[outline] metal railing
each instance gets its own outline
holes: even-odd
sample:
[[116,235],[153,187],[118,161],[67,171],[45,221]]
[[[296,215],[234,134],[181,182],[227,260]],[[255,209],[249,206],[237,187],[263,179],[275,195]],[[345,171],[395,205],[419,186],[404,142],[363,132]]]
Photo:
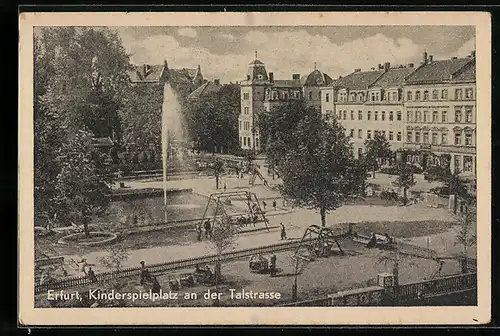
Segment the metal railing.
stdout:
[[477,288],[477,273],[465,273],[467,274],[462,274],[450,276],[424,281],[406,284],[398,286],[398,294],[399,298],[405,300],[418,299],[426,296],[430,296]]

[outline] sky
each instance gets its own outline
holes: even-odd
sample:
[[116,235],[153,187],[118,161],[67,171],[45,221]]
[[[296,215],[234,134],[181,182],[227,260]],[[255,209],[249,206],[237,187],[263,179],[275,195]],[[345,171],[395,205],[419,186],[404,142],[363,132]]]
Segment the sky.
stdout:
[[307,74],[314,70],[314,64],[320,70],[335,78],[340,75],[344,76],[357,68],[367,70],[381,63],[401,64],[414,63],[418,66],[424,50],[436,60],[454,57],[465,57],[475,50],[475,26],[336,26],[282,27],[215,27],[114,27],[120,37],[134,64],[161,64],[167,59],[170,68],[195,68],[200,65],[204,77],[209,80],[220,79],[222,83],[236,82],[245,79],[249,63],[256,57],[265,64],[267,72],[274,72],[275,79],[292,79],[292,73]]

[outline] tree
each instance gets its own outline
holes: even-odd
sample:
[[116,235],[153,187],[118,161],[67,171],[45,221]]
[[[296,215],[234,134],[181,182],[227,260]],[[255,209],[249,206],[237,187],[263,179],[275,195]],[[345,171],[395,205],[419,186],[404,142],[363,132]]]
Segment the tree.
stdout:
[[54,199],[57,217],[60,221],[73,222],[76,224],[82,224],[86,239],[90,237],[88,224],[96,216],[104,214],[108,207],[112,180],[108,165],[109,161],[104,154],[95,148],[92,144],[92,137],[90,132],[82,130],[77,132],[74,137],[62,146],[58,159],[58,163],[61,168],[57,176],[55,183],[55,195]]
[[392,182],[394,186],[398,187],[403,189],[403,201],[406,206],[408,200],[407,197],[407,190],[411,187],[415,185],[416,183],[411,165],[407,163],[399,163],[397,169],[398,167],[398,175],[396,179]]
[[345,133],[344,128],[334,120],[328,122],[323,119],[318,111],[308,109],[304,119],[299,121],[296,129],[287,128],[287,131],[294,134],[293,144],[287,144],[288,149],[283,153],[278,168],[278,172],[284,182],[279,188],[283,195],[291,199],[294,204],[320,210],[321,225],[326,227],[326,215],[328,211],[336,209],[341,206],[345,197],[352,195],[355,189],[352,185],[359,185],[361,178],[358,174],[352,152],[351,144]]
[[458,201],[459,198],[468,201],[475,197],[475,196],[468,193],[465,181],[460,177],[460,170],[451,171],[445,167],[446,168],[433,169],[429,175],[427,175],[427,181],[439,181],[443,183],[448,190],[450,195],[454,195],[453,209],[453,213],[457,215]]
[[456,219],[457,223],[459,226],[459,230],[456,237],[455,244],[461,246],[461,250],[459,254],[461,262],[462,273],[468,273],[468,266],[469,248],[475,244],[477,239],[476,234],[477,230],[476,203],[473,199],[468,201],[465,210],[458,215]]
[[[215,280],[216,292],[219,293],[219,285],[221,278],[221,274],[222,256],[225,251],[234,244],[236,239],[239,228],[233,222],[229,216],[219,216],[213,225],[212,230],[212,235],[210,241],[216,251],[217,259],[216,257],[215,276]],[[218,299],[216,301],[217,306],[219,304]]]
[[113,270],[118,271],[122,270],[124,262],[129,258],[130,254],[127,250],[120,245],[114,244],[107,247],[106,249],[107,255],[106,255],[98,260],[106,267]]
[[378,132],[376,132],[373,138],[365,141],[366,154],[365,155],[367,161],[370,165],[372,169],[373,174],[373,178],[375,178],[375,172],[379,167],[379,161],[386,159],[391,157],[391,153],[390,145],[387,139]]
[[213,162],[211,166],[211,168],[212,172],[215,177],[216,181],[216,189],[219,189],[219,181],[220,177],[224,172],[224,162],[218,158],[216,158]]

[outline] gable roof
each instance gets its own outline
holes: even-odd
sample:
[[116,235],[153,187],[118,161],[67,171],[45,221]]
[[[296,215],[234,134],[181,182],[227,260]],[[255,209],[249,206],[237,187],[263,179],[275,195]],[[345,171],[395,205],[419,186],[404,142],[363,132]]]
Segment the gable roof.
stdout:
[[475,58],[469,57],[465,58],[456,58],[444,60],[440,60],[434,61],[430,63],[424,64],[417,69],[417,70],[407,77],[405,83],[410,84],[431,83],[446,82],[452,80],[453,75],[460,70],[471,61],[475,62]]
[[333,82],[332,85],[352,90],[362,90],[366,89],[380,77],[384,72],[384,70],[374,70],[372,71],[360,71],[351,73],[345,77],[340,78]]
[[220,91],[222,85],[217,85],[213,82],[211,81],[207,81],[207,82],[203,84],[195,90],[190,94],[189,93],[188,99],[198,99],[202,96],[206,95]]
[[454,82],[475,82],[476,78],[476,66],[475,62],[470,62],[472,63],[469,63],[461,69],[454,74],[452,80]]
[[372,84],[371,87],[381,88],[392,87],[399,87],[403,85],[406,77],[411,74],[411,72],[415,70],[415,68],[392,68],[394,69],[389,69]]

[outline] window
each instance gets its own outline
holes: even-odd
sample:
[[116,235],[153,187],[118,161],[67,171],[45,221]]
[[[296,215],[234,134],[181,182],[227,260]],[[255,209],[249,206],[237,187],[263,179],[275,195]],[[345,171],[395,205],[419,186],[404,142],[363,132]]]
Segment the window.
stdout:
[[243,138],[242,137],[238,138],[240,139],[240,146],[243,146]]
[[354,137],[354,129],[351,129],[350,132],[350,137]]
[[421,122],[421,111],[416,111],[416,122]]
[[[300,98],[300,92],[297,92],[296,90],[295,94],[295,98],[298,98],[296,99]],[[327,100],[328,102],[328,99]]]
[[462,111],[458,109],[456,109],[455,112],[455,122],[459,122],[458,123],[462,122]]
[[413,120],[413,115],[411,110],[408,110],[407,113],[407,120],[408,122],[412,122]]
[[424,132],[423,135],[423,143],[429,143],[429,134],[428,132]]
[[432,143],[433,145],[437,145],[438,143],[438,134],[437,132],[433,132],[432,135]]
[[325,96],[325,101],[328,102],[329,102],[329,93],[326,93]]
[[443,89],[441,92],[441,98],[444,99],[448,99],[448,91],[447,89]]
[[341,118],[341,113],[340,109],[337,113],[337,116],[340,121]]
[[433,100],[437,100],[438,98],[438,90],[433,90],[432,93],[432,98]]
[[441,119],[443,123],[446,123],[447,121],[447,111],[442,111],[442,117]]
[[240,132],[242,128],[242,123],[243,122],[239,121],[239,128]]
[[358,138],[361,139],[362,137],[362,129],[359,129],[358,132]]
[[362,152],[362,148],[358,148],[358,157],[361,157],[363,153]]
[[393,111],[390,111],[389,114],[389,120],[392,121],[393,121]]
[[392,99],[393,101],[397,101],[398,100],[397,97],[397,92],[393,92],[392,95]]
[[470,133],[466,133],[465,136],[465,145],[468,146],[472,146],[472,134]]
[[385,139],[386,135],[386,131],[384,130],[385,131],[381,131],[382,138],[383,136]]
[[393,131],[389,131],[389,140],[392,141],[393,139]]
[[407,93],[407,100],[410,101],[412,100],[412,93],[413,92],[409,91]]
[[244,114],[249,114],[249,107],[244,107]]
[[308,94],[309,97],[309,100],[312,100],[312,92],[309,92],[309,96]]
[[386,114],[385,111],[382,111],[381,116],[381,120],[384,121],[385,121]]
[[367,120],[371,120],[371,111],[368,111],[367,114]]
[[351,120],[354,120],[354,111],[352,110],[351,109],[350,114]]
[[423,99],[425,100],[429,100],[429,92],[426,90],[425,90],[423,95]]
[[455,171],[460,171],[461,163],[461,159],[459,155],[455,155]]
[[369,129],[367,132],[367,139],[371,139],[371,132]]
[[378,111],[375,111],[374,116],[374,120],[378,120]]
[[402,137],[402,133],[400,132],[398,132],[397,135],[397,141],[401,141]]
[[423,121],[426,122],[430,121],[429,118],[429,113],[428,111],[424,111],[424,115],[422,116],[424,116]]
[[447,133],[442,133],[441,136],[441,143],[442,145],[446,145],[448,142],[448,137]]
[[461,89],[456,89],[455,92],[455,100],[462,100],[463,98],[463,90]]
[[288,93],[284,93],[284,100],[288,100]]
[[461,143],[461,134],[459,133],[455,133],[455,145],[461,145],[462,141]]
[[415,96],[415,100],[420,100],[421,99],[420,95],[420,91],[416,91]]
[[243,139],[244,140],[243,143],[245,147],[247,145],[246,141],[247,139],[245,136]]
[[400,121],[401,121],[402,115],[401,111],[397,111],[397,120]]
[[343,119],[346,120],[347,118],[347,112],[345,109],[343,112]]
[[244,100],[249,100],[249,93],[244,93]]
[[421,139],[420,138],[420,132],[415,132],[415,141],[416,143],[420,143]]
[[465,98],[468,99],[472,99],[473,97],[473,90],[472,88],[469,88],[465,89]]
[[411,131],[408,131],[407,134],[407,141],[408,143],[412,143],[413,141],[413,135]]
[[380,93],[378,92],[376,92],[376,100],[379,101],[380,99]]
[[362,120],[362,111],[358,111],[358,120]]
[[472,156],[464,156],[464,171],[468,172],[472,172],[473,160]]
[[432,120],[433,123],[437,123],[438,121],[438,111],[433,111]]
[[375,101],[375,93],[372,93],[371,96],[371,100],[374,101]]
[[472,123],[472,108],[466,108],[466,122],[471,123]]

